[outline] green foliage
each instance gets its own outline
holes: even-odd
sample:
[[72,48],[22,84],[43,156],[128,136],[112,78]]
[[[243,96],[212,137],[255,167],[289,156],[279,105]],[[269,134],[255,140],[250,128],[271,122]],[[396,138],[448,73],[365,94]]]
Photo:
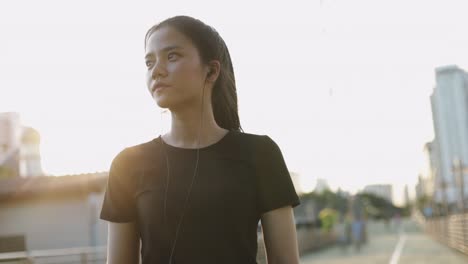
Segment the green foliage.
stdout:
[[[354,214],[370,217],[376,219],[389,219],[398,213],[402,216],[406,216],[410,214],[410,207],[401,208],[394,205],[389,201],[380,197],[366,193],[355,195],[351,204],[349,198],[339,192],[335,193],[329,190],[326,190],[320,193],[313,192],[301,195],[301,201],[305,204],[310,200],[314,201],[316,205],[316,209],[319,214],[324,210],[333,210],[338,213],[344,215],[350,211]],[[347,208],[352,204],[353,204],[353,208]],[[325,229],[330,227],[326,226]],[[318,214],[318,217],[322,220]],[[324,225],[328,224],[322,223]]]
[[313,193],[313,195],[316,201],[320,206],[319,210],[326,208],[331,208],[343,213],[347,210],[348,203],[347,198],[340,195],[329,190],[326,190],[321,193]]
[[367,215],[375,219],[388,219],[392,217],[396,212],[403,216],[408,214],[409,212],[408,210],[404,210],[404,208],[397,207],[387,200],[369,193],[363,193],[357,195],[359,200],[362,204],[364,206],[364,210]]
[[330,208],[326,208],[322,210],[321,210],[319,214],[319,219],[321,220],[322,226],[322,230],[327,231],[325,232],[330,232],[335,224],[338,218],[338,212],[335,210]]

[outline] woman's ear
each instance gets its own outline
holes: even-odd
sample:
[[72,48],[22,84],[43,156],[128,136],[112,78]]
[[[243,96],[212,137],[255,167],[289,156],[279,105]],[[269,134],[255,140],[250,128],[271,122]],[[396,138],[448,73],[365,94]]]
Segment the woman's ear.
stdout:
[[219,61],[215,60],[213,60],[208,64],[207,71],[206,81],[211,83],[215,83],[220,73],[220,65]]

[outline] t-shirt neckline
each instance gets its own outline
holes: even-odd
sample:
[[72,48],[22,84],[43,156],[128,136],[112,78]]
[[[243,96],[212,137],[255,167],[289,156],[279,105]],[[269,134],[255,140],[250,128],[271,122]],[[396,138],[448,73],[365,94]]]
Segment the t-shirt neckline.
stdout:
[[[199,148],[186,148],[178,147],[171,145],[167,143],[163,140],[161,135],[159,135],[156,139],[162,144],[166,147],[170,149],[182,151],[195,151]],[[200,152],[201,150],[205,150],[213,148],[225,141],[226,139],[232,132],[233,131],[229,130],[228,131],[221,139],[214,143],[210,145],[200,148],[199,147]]]

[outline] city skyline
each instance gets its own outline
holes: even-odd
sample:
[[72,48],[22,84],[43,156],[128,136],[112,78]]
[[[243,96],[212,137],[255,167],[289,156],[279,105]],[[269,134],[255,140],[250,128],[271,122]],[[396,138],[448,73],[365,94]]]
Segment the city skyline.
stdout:
[[[462,69],[453,66],[451,67],[439,67],[436,72],[437,85],[431,97],[433,120],[435,131],[435,138],[427,148],[429,156],[429,164],[430,172],[425,174],[428,176],[426,180],[432,181],[429,185],[433,185],[435,190],[425,193],[428,197],[433,197],[435,201],[453,203],[465,195],[459,189],[468,190],[466,184],[463,184],[463,174],[454,171],[455,162],[459,164],[457,170],[463,170],[468,161],[468,73]],[[460,188],[459,185],[465,185]]]
[[[190,3],[178,7],[168,2],[162,10],[153,1],[140,1],[132,5],[111,2],[93,3],[89,1],[67,5],[57,1],[47,1],[60,12],[48,12],[42,3],[27,1],[29,11],[22,8],[23,4],[14,3],[0,11],[0,27],[7,41],[0,43],[0,112],[20,112],[23,124],[37,129],[42,135],[41,151],[45,173],[57,175],[108,170],[112,158],[124,147],[150,140],[168,128],[168,114],[161,114],[144,85],[143,40],[147,29],[156,22],[175,14],[186,14],[199,18],[219,31],[230,49],[236,75],[241,123],[247,133],[269,134],[280,146],[290,171],[299,173],[304,191],[312,190],[317,178],[325,178],[333,189],[339,187],[354,192],[368,184],[392,183],[396,193],[402,197],[404,184],[409,184],[412,190],[422,165],[424,144],[434,138],[429,97],[435,84],[435,67],[454,64],[467,70],[468,37],[463,32],[468,20],[463,14],[463,3],[454,1],[440,3],[427,1],[380,3],[365,1],[342,2],[332,1],[299,2],[295,5],[269,4],[269,12],[261,15],[250,10],[262,10],[264,3],[251,3],[256,7],[243,12],[242,20],[236,15],[220,9],[218,14],[205,9],[216,2]],[[239,11],[242,6],[235,4],[232,8]],[[108,5],[113,5],[113,12],[108,12]]]

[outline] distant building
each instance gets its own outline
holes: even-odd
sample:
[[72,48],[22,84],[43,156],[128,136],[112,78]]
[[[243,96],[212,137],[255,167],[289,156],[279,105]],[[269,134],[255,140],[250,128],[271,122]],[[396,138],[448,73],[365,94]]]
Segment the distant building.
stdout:
[[21,134],[21,129],[20,118],[18,113],[10,112],[0,113],[0,164],[1,168],[0,173],[0,177],[14,177],[19,175],[19,153]]
[[420,174],[419,173],[417,183],[415,187],[416,200],[417,200],[426,196],[427,196],[427,192],[428,193],[425,188],[426,184],[426,182],[422,175]]
[[365,186],[363,191],[361,192],[364,193],[369,193],[387,200],[387,201],[392,202],[393,202],[393,197],[392,193],[393,189],[391,184],[375,184],[373,185],[369,185]]
[[320,193],[326,190],[330,190],[330,188],[327,181],[324,179],[319,178],[317,181],[316,185],[314,189],[314,192]]
[[407,183],[404,188],[404,205],[407,206],[409,205],[411,201],[410,200],[408,187]]
[[34,129],[30,127],[24,127],[22,136],[21,140],[20,155],[20,177],[32,177],[44,175],[43,174],[41,163],[40,148],[40,136],[38,132]]
[[424,153],[424,161],[420,172],[418,176],[418,181],[416,187],[416,199],[424,197],[433,197],[435,189],[435,182],[437,170],[437,152],[435,148],[437,146],[433,142],[429,142],[424,145],[423,155]]
[[43,174],[41,163],[40,150],[40,137],[38,132],[34,129],[30,127],[22,127],[19,114],[14,112],[7,112],[5,113],[0,113],[0,178],[27,177],[42,176]]
[[[453,169],[453,164],[455,159],[460,159],[463,165],[467,166],[468,162],[468,74],[464,71],[456,66],[436,67],[436,85],[431,96],[431,100],[435,138],[433,143],[435,148],[437,159],[437,165],[434,184],[435,188],[434,198],[438,202],[446,201],[453,204],[459,199],[459,188],[457,185]],[[465,180],[464,192],[468,196],[468,180]],[[463,176],[467,179],[467,173]]]
[[7,112],[3,113],[0,113],[0,159],[4,159],[7,154],[9,150],[13,149],[18,148],[20,144],[21,132],[21,128],[20,117],[18,113],[12,112]]
[[107,244],[107,222],[98,219],[103,200],[108,173],[100,173],[74,175],[57,177],[53,176],[45,176],[25,178],[21,177],[3,180],[0,185],[0,253],[5,252],[33,250],[58,249],[64,248],[102,246]]

